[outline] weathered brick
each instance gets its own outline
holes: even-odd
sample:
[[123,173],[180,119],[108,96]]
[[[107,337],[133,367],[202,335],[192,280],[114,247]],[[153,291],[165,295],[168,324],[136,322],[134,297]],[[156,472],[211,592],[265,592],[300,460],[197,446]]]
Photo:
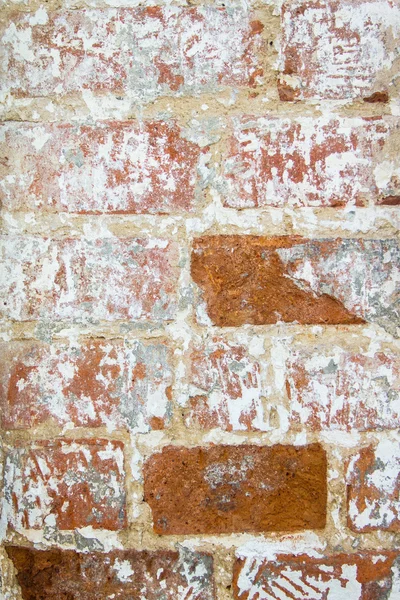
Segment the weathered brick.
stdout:
[[197,179],[197,171],[201,164],[201,154],[207,151],[185,139],[181,130],[173,121],[147,121],[139,124],[132,122],[112,122],[86,125],[54,124],[28,124],[6,123],[0,127],[0,153],[7,169],[0,186],[3,193],[3,207],[9,210],[22,210],[59,211],[83,213],[167,213],[190,210],[200,189]]
[[399,318],[395,305],[398,297],[397,286],[399,275],[399,246],[396,240],[367,240],[353,239],[309,240],[298,237],[269,238],[253,236],[224,235],[196,238],[193,246],[191,272],[193,279],[202,289],[207,306],[208,317],[218,326],[237,326],[245,323],[260,324],[283,322],[297,322],[307,324],[355,324],[367,321],[378,324],[394,335],[398,335]]
[[271,430],[270,420],[272,407],[267,405],[266,396],[265,376],[262,372],[262,364],[257,359],[253,358],[245,346],[229,343],[220,338],[214,338],[201,345],[192,349],[190,356],[189,394],[188,405],[187,423],[190,427],[195,424],[204,429],[219,428],[229,431],[236,430]]
[[137,8],[133,9],[83,10],[48,13],[42,8],[34,15],[17,15],[2,31],[3,60],[2,65],[3,92],[10,92],[17,97],[32,96],[62,95],[79,91],[125,93],[138,102],[150,101],[161,95],[195,94],[222,89],[227,86],[255,86],[263,74],[262,60],[257,56],[264,44],[261,34],[263,27],[248,11],[237,9],[159,7]]
[[363,448],[348,461],[346,478],[347,482],[348,521],[349,527],[355,532],[367,532],[375,530],[384,530],[396,532],[400,531],[400,482],[399,478],[400,464],[400,442],[391,440],[383,440],[375,446],[370,446]]
[[380,352],[370,355],[350,352],[336,346],[328,348],[317,347],[310,351],[293,351],[287,363],[287,387],[290,399],[292,423],[305,425],[311,430],[336,429],[349,430],[356,429],[360,431],[382,429],[395,429],[400,427],[400,372],[399,357],[394,354]]
[[320,445],[314,444],[302,447],[285,446],[261,447],[246,445],[187,448],[170,446],[149,458],[144,466],[144,481],[145,501],[149,503],[153,514],[153,527],[157,534],[197,534],[274,531],[289,531],[324,528],[326,518],[326,454]]
[[45,551],[8,545],[6,549],[18,572],[17,577],[24,600],[47,600],[72,598],[76,600],[101,600],[134,598],[138,600],[169,600],[183,599],[188,600],[213,600],[215,596],[213,577],[213,558],[208,554],[189,551],[182,547],[179,551],[161,550],[155,551],[117,550],[107,553],[78,553],[71,550],[50,549]]
[[170,421],[171,407],[171,391],[172,377],[170,352],[164,342],[145,343],[138,341],[131,342],[119,340],[92,340],[70,346],[63,344],[48,344],[36,342],[9,342],[0,344],[0,352],[2,359],[0,366],[0,405],[2,409],[2,427],[10,429],[28,428],[42,423],[50,417],[61,425],[72,422],[76,426],[98,427],[104,424],[113,429],[125,427],[132,431],[147,432],[150,428],[161,429]]
[[318,118],[303,116],[295,118],[256,117],[235,118],[224,165],[222,186],[225,205],[234,208],[269,206],[281,207],[288,206],[342,206],[348,204],[366,205],[373,200],[383,204],[397,188],[396,167],[381,154],[385,142],[400,126],[392,118],[364,118],[322,117]]
[[282,600],[304,599],[321,600],[348,598],[352,600],[395,600],[400,592],[400,560],[398,552],[384,552],[380,553],[339,554],[317,558],[306,555],[292,555],[278,554],[275,558],[249,557],[238,558],[234,566],[233,587],[235,600],[277,599]]
[[44,238],[3,236],[0,241],[3,276],[0,287],[4,301],[0,311],[4,317],[16,320],[44,319],[59,320],[83,319],[98,320],[162,321],[173,318],[175,310],[175,289],[177,277],[177,245],[166,240],[148,240],[110,238],[53,240]]
[[343,99],[362,98],[371,101],[383,101],[387,98],[390,84],[394,74],[391,69],[395,69],[396,45],[396,38],[400,29],[400,10],[397,2],[392,0],[296,0],[284,3],[281,16],[282,26],[282,43],[281,52],[282,72],[279,88],[281,100],[315,98]]
[[10,526],[17,531],[28,529],[42,529],[46,526],[67,530],[90,526],[97,529],[120,530],[126,526],[124,479],[125,480],[123,444],[117,441],[98,440],[65,440],[59,439],[54,441],[39,441],[27,446],[17,446],[9,450],[6,458],[5,473],[5,494],[9,504],[9,516]]

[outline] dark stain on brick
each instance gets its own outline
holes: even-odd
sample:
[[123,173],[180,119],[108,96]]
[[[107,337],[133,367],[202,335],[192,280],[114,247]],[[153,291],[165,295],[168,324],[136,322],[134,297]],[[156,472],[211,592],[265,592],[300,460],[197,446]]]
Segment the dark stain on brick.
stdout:
[[166,550],[154,551],[144,551],[130,550],[105,553],[80,553],[70,550],[53,549],[44,551],[24,547],[8,546],[6,550],[17,571],[17,579],[22,591],[23,600],[107,600],[111,598],[118,600],[144,597],[148,600],[156,600],[188,597],[192,600],[214,600],[215,596],[213,577],[213,558],[205,553],[192,552],[182,547],[179,552]]
[[369,103],[387,103],[389,100],[389,96],[387,91],[379,91],[381,92],[376,92],[371,95],[367,97],[363,98],[364,102]]
[[400,195],[392,195],[381,198],[378,202],[379,205],[392,206],[396,206],[400,205]]

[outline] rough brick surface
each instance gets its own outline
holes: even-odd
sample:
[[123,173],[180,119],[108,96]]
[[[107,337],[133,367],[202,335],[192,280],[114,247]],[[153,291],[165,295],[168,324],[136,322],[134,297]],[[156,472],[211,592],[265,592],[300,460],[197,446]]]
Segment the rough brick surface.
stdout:
[[174,122],[156,121],[147,121],[140,124],[129,122],[113,122],[76,126],[65,124],[3,124],[0,129],[0,152],[7,169],[1,185],[3,196],[3,206],[9,210],[31,210],[86,213],[112,212],[119,213],[165,213],[188,210],[193,206],[196,194],[200,191],[197,172],[201,162],[201,150],[197,145],[185,139],[180,128]]
[[4,50],[2,63],[4,92],[10,91],[16,96],[44,96],[52,94],[60,95],[79,91],[129,93],[135,101],[149,101],[161,95],[197,94],[229,86],[253,86],[263,74],[262,61],[257,55],[263,44],[261,33],[263,26],[246,11],[210,8],[150,7],[149,8],[69,11],[47,14],[43,8],[33,16],[18,16],[3,29],[1,39]]
[[2,426],[7,429],[24,429],[40,424],[51,418],[60,424],[72,423],[76,426],[98,427],[104,424],[113,429],[125,427],[133,431],[147,431],[151,428],[161,429],[170,421],[172,372],[170,367],[171,355],[165,343],[125,342],[121,340],[93,340],[71,346],[56,344],[51,345],[35,342],[10,342],[0,344],[0,352],[2,359],[0,366],[0,404],[2,408]]
[[203,429],[220,428],[228,431],[237,430],[258,430],[265,431],[273,428],[270,421],[276,416],[272,407],[268,405],[266,397],[265,374],[260,373],[262,369],[260,362],[253,358],[245,346],[229,343],[220,338],[215,338],[206,343],[193,349],[190,355],[190,375],[189,380],[190,390],[188,405],[187,426],[196,425]]
[[292,424],[302,426],[306,426],[311,430],[337,429],[346,430],[356,429],[361,431],[385,429],[395,429],[400,427],[400,374],[399,357],[394,354],[381,352],[370,355],[346,351],[340,347],[328,348],[317,347],[311,351],[299,351],[291,353],[288,363],[287,387],[290,400]]
[[391,119],[324,117],[317,118],[303,116],[295,119],[266,117],[262,118],[247,117],[235,119],[223,173],[226,183],[224,190],[224,202],[226,206],[237,208],[272,206],[341,206],[351,203],[362,205],[374,200],[383,203],[397,188],[394,171],[391,176],[389,165],[378,157],[386,141],[398,125]]
[[7,552],[18,572],[17,578],[22,590],[23,600],[52,600],[56,598],[60,600],[100,600],[133,598],[151,600],[173,600],[180,598],[187,600],[211,600],[215,599],[213,577],[213,561],[210,555],[183,549],[179,552],[164,550],[156,551],[116,550],[106,554],[98,553],[88,553],[82,554],[67,550],[54,549],[43,551],[8,545]]
[[0,311],[4,317],[17,320],[44,319],[60,320],[67,319],[115,320],[122,319],[133,321],[162,321],[172,318],[175,310],[175,294],[177,249],[174,243],[162,240],[146,240],[109,238],[54,240],[30,237],[3,237],[0,241],[1,261],[4,275],[0,285],[1,294],[5,299]]
[[0,574],[0,599],[9,600],[400,600],[400,314],[399,310],[400,106],[400,0],[0,0]]
[[396,532],[400,531],[400,483],[399,479],[400,463],[400,445],[398,441],[382,440],[377,445],[363,448],[351,458],[347,466],[347,486],[348,517],[349,527],[355,532],[367,532],[375,530],[384,530]]
[[237,326],[247,323],[260,325],[282,321],[286,322],[338,324],[362,323],[366,321],[375,322],[397,336],[399,320],[396,307],[399,255],[399,247],[396,240],[308,240],[297,237],[271,238],[251,236],[227,236],[200,237],[194,241],[191,270],[193,279],[203,292],[207,307],[207,313],[214,324],[221,326]]
[[285,600],[302,599],[323,600],[327,599],[376,600],[395,599],[400,593],[400,558],[397,552],[342,554],[317,558],[312,558],[306,554],[297,556],[280,554],[272,559],[260,557],[247,557],[237,559],[234,568],[233,588],[235,600],[245,600],[274,599]]
[[153,527],[157,534],[195,534],[273,531],[292,531],[304,529],[317,529],[325,527],[326,511],[326,455],[321,446],[315,444],[302,447],[283,446],[261,447],[247,445],[187,448],[170,446],[153,455],[144,465],[144,479],[145,501],[149,503],[153,514]]
[[284,4],[282,10],[282,27],[283,35],[281,53],[283,74],[280,83],[280,96],[282,100],[313,98],[345,99],[362,98],[383,100],[387,98],[390,83],[396,72],[396,38],[400,30],[400,9],[397,2],[392,0],[296,0]]
[[10,526],[17,531],[27,529],[42,529],[46,526],[66,530],[88,527],[115,530],[123,529],[126,525],[124,479],[125,481],[123,446],[121,442],[97,439],[72,441],[68,440],[40,441],[27,446],[15,447],[8,452],[6,459],[6,470],[5,491],[9,504],[9,514]]

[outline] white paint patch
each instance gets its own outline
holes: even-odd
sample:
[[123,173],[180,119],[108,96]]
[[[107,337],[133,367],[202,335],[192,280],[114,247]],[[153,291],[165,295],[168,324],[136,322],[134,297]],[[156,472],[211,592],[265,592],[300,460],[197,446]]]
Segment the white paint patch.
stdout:
[[122,560],[116,559],[112,568],[116,571],[116,575],[120,582],[125,583],[129,582],[134,574],[134,570],[132,569],[131,564],[128,560]]
[[[270,423],[269,415],[273,404],[266,401],[267,391],[267,363],[259,359],[265,354],[264,341],[260,336],[253,336],[245,331],[240,331],[233,342],[228,343],[222,338],[217,338],[202,345],[192,348],[191,356],[192,362],[188,390],[188,404],[195,403],[190,413],[189,421],[200,422],[205,421],[207,429],[217,427],[234,431],[252,429],[263,431],[268,431],[274,428]],[[200,396],[202,400],[198,405],[196,398]]]
[[285,563],[269,566],[266,559],[254,559],[247,559],[240,571],[237,583],[239,591],[239,597],[243,594],[250,600],[307,600],[343,600],[345,595],[354,600],[360,600],[362,592],[362,585],[357,579],[357,565],[342,565],[340,574],[336,576],[332,572],[331,577],[328,569],[321,568],[322,573],[315,575],[308,574],[307,570],[295,565],[285,568]]
[[347,469],[346,480],[351,487],[351,493],[349,505],[349,516],[355,528],[360,531],[374,529],[390,529],[397,526],[400,519],[400,501],[398,492],[399,484],[398,480],[400,469],[400,444],[397,436],[393,434],[391,438],[381,439],[374,449],[373,462],[369,466],[366,476],[361,481],[359,477],[358,460],[367,460],[362,449],[360,454],[355,454],[350,461]]
[[302,350],[289,353],[287,364],[288,371],[287,378],[290,389],[292,418],[298,423],[324,430],[375,430],[381,428],[395,428],[400,426],[400,372],[397,355],[391,352],[383,353],[376,338],[376,350],[373,354],[350,352],[338,346],[330,347],[317,346],[313,352]]
[[48,15],[46,10],[42,5],[36,12],[29,20],[29,24],[32,26],[39,25],[43,25],[47,23],[48,21]]
[[[40,9],[34,16],[21,15],[3,36],[2,42],[5,65],[10,67],[3,74],[5,89],[11,92],[23,86],[33,96],[82,92],[89,107],[99,116],[109,109],[103,99],[99,102],[94,91],[100,88],[124,97],[124,101],[109,100],[115,107],[150,102],[160,96],[192,95],[221,90],[237,85],[247,85],[252,76],[260,80],[258,51],[262,43],[261,36],[250,34],[250,14],[247,8],[235,7],[228,11],[220,11],[214,5],[195,8],[195,15],[185,7],[163,6],[159,15],[132,10],[121,13],[116,10],[87,10],[53,13],[48,20],[44,9]],[[45,23],[53,48],[63,53],[60,75],[56,75],[52,65],[47,60],[50,48],[41,41],[37,42],[31,32]],[[170,77],[160,77],[159,63],[168,71],[173,66]],[[108,6],[121,6],[120,0],[108,0]],[[17,68],[12,65],[14,57],[21,63]],[[132,64],[132,49],[136,58]],[[115,73],[125,73],[119,78]]]
[[396,3],[384,1],[353,2],[349,0],[340,3],[339,7],[329,1],[308,6],[303,13],[295,13],[296,9],[303,6],[303,1],[297,0],[289,4],[283,15],[283,43],[280,56],[281,69],[284,63],[285,55],[292,48],[300,49],[299,66],[296,73],[301,79],[301,98],[349,99],[372,94],[384,73],[390,70],[395,59],[395,53],[390,50],[390,39],[393,45],[400,29],[400,9]]
[[321,558],[323,552],[326,547],[326,541],[313,532],[305,532],[305,533],[282,536],[277,540],[253,539],[238,547],[236,553],[236,557],[247,559],[257,558],[272,561],[276,560],[277,556],[283,554],[301,554],[305,553],[314,558]]
[[[382,186],[388,176],[388,167],[384,159],[378,159],[381,153],[381,146],[395,129],[395,123],[390,117],[372,122],[358,118],[340,117],[329,112],[320,117],[279,118],[275,117],[249,118],[233,118],[231,122],[232,129],[229,154],[224,157],[223,174],[215,180],[214,185],[222,193],[225,205],[231,208],[276,207],[309,207],[334,206],[343,202],[348,206],[353,206],[358,201],[375,201],[379,192],[385,192],[387,185]],[[306,265],[302,265],[306,281],[312,275]],[[391,178],[397,173],[397,167],[393,164]],[[375,180],[372,174],[371,164],[375,169]]]

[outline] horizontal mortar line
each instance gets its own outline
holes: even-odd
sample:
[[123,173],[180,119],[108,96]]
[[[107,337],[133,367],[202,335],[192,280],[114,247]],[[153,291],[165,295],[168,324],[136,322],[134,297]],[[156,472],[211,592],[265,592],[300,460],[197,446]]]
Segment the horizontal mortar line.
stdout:
[[[153,454],[161,452],[164,447],[169,446],[180,448],[213,447],[217,444],[239,447],[246,445],[252,445],[260,447],[271,447],[277,445],[293,446],[300,448],[313,444],[319,444],[323,446],[329,456],[335,458],[335,451],[339,448],[347,455],[351,455],[367,445],[373,445],[392,437],[396,434],[398,428],[378,431],[346,432],[339,430],[330,431],[330,436],[346,433],[349,438],[342,443],[338,440],[326,441],[323,436],[325,432],[310,432],[290,430],[282,434],[279,440],[271,439],[279,432],[279,428],[268,432],[248,431],[196,430],[189,428],[172,426],[161,430],[165,437],[157,441],[153,439],[159,435],[159,430],[140,433],[130,431],[126,428],[119,427],[109,431],[104,427],[77,427],[65,429],[59,426],[52,426],[51,434],[44,429],[49,423],[25,429],[2,429],[4,448],[12,448],[16,442],[36,443],[41,440],[55,441],[62,438],[68,441],[101,439],[118,440],[125,441],[125,452],[130,452],[133,447],[137,447],[144,461]],[[308,433],[309,439],[301,443],[295,443],[296,437],[303,433]],[[348,445],[353,435],[355,445]],[[332,479],[333,485],[337,479]]]
[[[136,5],[128,4],[122,4],[117,6],[113,6],[104,2],[86,2],[81,0],[80,2],[75,2],[73,6],[66,5],[62,2],[54,2],[55,6],[61,7],[56,9],[45,6],[48,13],[62,11],[67,12],[71,12],[87,8],[93,11],[106,9],[110,11],[117,11],[129,9],[139,11],[147,8],[151,8],[155,5],[145,3]],[[260,13],[269,12],[268,7],[257,7],[258,1],[253,0],[249,10],[243,8],[239,5],[234,5],[231,7],[220,4],[217,4],[215,0],[190,0],[190,4],[183,5],[181,0],[158,0],[157,7],[167,8],[171,5],[184,9],[188,9],[205,6],[211,6],[223,10],[224,8],[228,10],[234,9],[238,12],[252,12]],[[42,2],[30,2],[35,8],[20,6],[12,7],[11,15],[16,12],[30,14],[36,11],[38,7],[43,6]],[[277,19],[276,15],[271,15],[273,20]]]
[[[15,340],[24,339],[41,340],[40,333],[40,327],[49,326],[54,329],[50,334],[58,339],[63,337],[68,340],[76,334],[84,339],[94,337],[109,339],[115,338],[127,338],[131,336],[150,337],[164,337],[175,339],[175,334],[170,330],[172,326],[182,324],[180,319],[167,321],[163,324],[143,324],[127,321],[103,321],[96,323],[75,323],[63,321],[40,320],[30,321],[0,321],[0,332],[4,335],[16,335]],[[349,332],[358,333],[362,336],[368,332],[373,324],[369,322],[357,324],[316,324],[284,323],[266,324],[262,325],[246,324],[230,327],[221,327],[210,325],[192,324],[197,329],[192,332],[196,338],[199,334],[231,337],[246,332],[250,334],[268,336],[272,335],[303,334],[316,333],[312,330],[318,327],[318,334],[337,332],[339,334],[344,334]],[[396,339],[383,341],[396,344]],[[120,327],[127,327],[126,331],[121,331]],[[185,324],[191,325],[190,321],[185,320]],[[8,327],[12,331],[7,331]]]
[[[18,331],[14,333],[19,337],[11,338],[14,340],[32,340],[43,341],[37,329],[43,326],[48,326],[59,329],[59,331],[52,331],[50,334],[58,339],[64,338],[67,340],[77,335],[83,339],[98,338],[104,338],[105,340],[118,339],[128,339],[132,336],[144,338],[148,337],[152,339],[156,337],[171,337],[165,328],[175,322],[171,320],[164,325],[155,326],[147,325],[141,328],[139,324],[135,324],[131,322],[123,321],[115,323],[109,322],[104,322],[97,324],[72,323],[64,322],[46,321],[22,321],[18,322],[14,321],[4,321],[0,323],[0,333],[7,334],[8,332],[3,329],[8,327],[12,329],[26,327],[28,331]],[[120,331],[117,328],[123,326],[130,327],[125,331]],[[88,331],[88,327],[93,328]]]
[[[399,230],[393,222],[399,211],[398,206],[375,206],[369,207],[359,207],[351,212],[357,219],[374,210],[374,220],[369,231],[363,230],[361,221],[359,230],[349,230],[340,214],[335,214],[336,209],[332,207],[267,208],[245,209],[253,212],[250,216],[237,209],[234,213],[236,219],[245,216],[254,219],[254,223],[243,225],[233,222],[221,222],[215,221],[205,225],[202,230],[187,229],[191,221],[196,220],[201,223],[202,213],[193,213],[184,216],[150,215],[144,217],[139,215],[120,215],[103,213],[96,215],[80,215],[76,213],[62,213],[68,217],[69,223],[51,224],[51,213],[43,213],[50,215],[47,222],[40,214],[40,221],[34,225],[21,223],[18,230],[14,225],[8,226],[4,221],[7,217],[3,214],[2,237],[19,237],[28,236],[62,240],[69,236],[73,240],[88,236],[83,231],[84,225],[93,225],[99,222],[115,230],[107,231],[115,238],[128,238],[132,236],[145,238],[150,236],[176,241],[176,232],[170,230],[175,227],[181,229],[178,233],[185,243],[197,237],[224,235],[247,235],[265,237],[298,236],[308,239],[357,239],[362,240],[375,239],[379,240],[400,238]],[[270,219],[274,212],[279,213],[291,220],[290,222],[271,226]],[[25,215],[39,214],[30,212],[11,212],[5,214],[21,220]],[[312,232],[306,220],[311,214],[321,221],[313,225]],[[304,222],[293,223],[292,219],[300,219],[305,218]],[[95,239],[107,239],[107,235],[100,234]],[[160,231],[160,227],[165,227],[165,231]],[[227,212],[235,210],[227,208]]]
[[[148,338],[162,337],[172,340],[176,340],[176,335],[171,331],[171,327],[183,323],[178,319],[158,325],[142,325],[128,321],[89,323],[75,323],[56,321],[0,321],[0,334],[12,336],[9,341],[27,340],[36,341],[43,341],[38,330],[41,326],[49,326],[56,329],[49,334],[56,339],[70,339],[77,335],[83,339],[97,338],[112,339],[128,339],[135,337]],[[234,327],[221,327],[194,323],[193,338],[210,336],[233,337],[245,332],[250,335],[283,336],[290,334],[297,335],[305,335],[314,334],[313,328],[318,328],[318,335],[333,333],[344,335],[350,332],[369,338],[367,334],[373,324],[368,322],[364,324],[317,324],[281,323],[260,325],[246,324]],[[399,343],[396,339],[386,340],[381,342],[395,345]],[[121,331],[120,327],[127,327],[126,331]],[[186,325],[191,326],[190,321],[185,321]],[[324,341],[322,337],[317,340],[321,343]],[[383,330],[377,325],[378,330]]]
[[[338,536],[336,532],[328,533],[323,530],[309,530],[293,532],[277,532],[268,536],[268,531],[263,534],[240,532],[230,534],[198,535],[169,535],[167,539],[149,532],[144,532],[145,540],[138,534],[137,542],[133,534],[127,530],[119,530],[112,533],[119,535],[127,536],[128,540],[124,543],[123,550],[155,551],[176,550],[177,544],[189,547],[195,551],[218,555],[222,551],[227,549],[240,550],[244,544],[254,541],[261,541],[266,543],[266,553],[268,549],[268,544],[276,544],[284,537],[289,536],[302,543],[301,536],[313,531],[321,540],[327,541],[327,546],[323,549],[317,541],[315,550],[323,556],[334,556],[338,554],[344,554],[372,553],[377,554],[381,551],[394,551],[393,542],[396,539],[394,535],[383,540],[379,537],[369,534]],[[34,546],[35,542],[30,540],[24,532],[10,532],[9,539],[4,541],[5,544],[10,544],[21,547]],[[64,551],[68,550],[87,553],[87,549],[80,548],[76,545],[44,539],[40,541],[48,550],[56,548]],[[106,555],[110,552],[123,549],[119,547],[112,547],[103,551],[91,550]],[[339,540],[347,545],[348,550],[334,550],[338,545]],[[60,535],[74,535],[75,530],[61,530]],[[363,545],[354,549],[350,544],[356,540]],[[286,554],[298,553],[295,547],[291,553],[290,547],[281,553]],[[381,537],[386,537],[387,532],[380,531]],[[101,533],[106,534],[109,530],[97,530]],[[41,530],[30,530],[33,535]],[[310,551],[309,544],[305,547],[305,551]],[[20,540],[17,536],[23,536],[25,540]],[[96,539],[96,534],[88,539]],[[17,539],[13,539],[14,535]]]
[[[279,101],[274,99],[269,102],[264,102],[261,107],[253,108],[254,100],[245,98],[241,100],[249,106],[240,106],[224,107],[219,110],[210,109],[196,116],[192,115],[183,116],[172,112],[187,109],[187,101],[192,99],[193,103],[192,109],[201,108],[201,104],[212,101],[207,98],[188,97],[182,98],[182,106],[174,104],[171,108],[152,104],[138,106],[138,110],[151,111],[171,110],[171,114],[166,117],[144,112],[141,116],[123,114],[118,116],[95,117],[90,111],[76,118],[75,108],[68,108],[68,104],[56,99],[42,97],[48,102],[53,102],[58,109],[66,112],[65,117],[59,115],[56,119],[43,117],[39,119],[27,118],[15,119],[12,112],[16,110],[29,110],[29,107],[17,105],[9,109],[10,115],[0,113],[0,123],[54,124],[67,122],[72,125],[93,125],[97,123],[118,122],[125,122],[140,123],[147,120],[176,121],[182,125],[194,118],[205,120],[210,117],[231,119],[232,118],[250,117],[267,119],[284,118],[300,119],[305,118],[323,118],[325,106],[329,109],[329,117],[334,118],[365,118],[372,117],[391,118],[395,119],[396,115],[392,114],[389,103],[377,103],[377,107],[372,108],[370,103],[355,102],[351,104],[332,106],[328,100],[319,100],[317,105],[305,102],[301,105],[290,106],[286,103],[278,104]],[[73,116],[67,113],[74,109]],[[38,110],[38,107],[32,107],[32,110]],[[120,109],[115,110],[133,110],[131,109]],[[255,99],[257,103],[263,101]],[[82,105],[82,110],[87,105]],[[276,110],[271,112],[271,107]]]

